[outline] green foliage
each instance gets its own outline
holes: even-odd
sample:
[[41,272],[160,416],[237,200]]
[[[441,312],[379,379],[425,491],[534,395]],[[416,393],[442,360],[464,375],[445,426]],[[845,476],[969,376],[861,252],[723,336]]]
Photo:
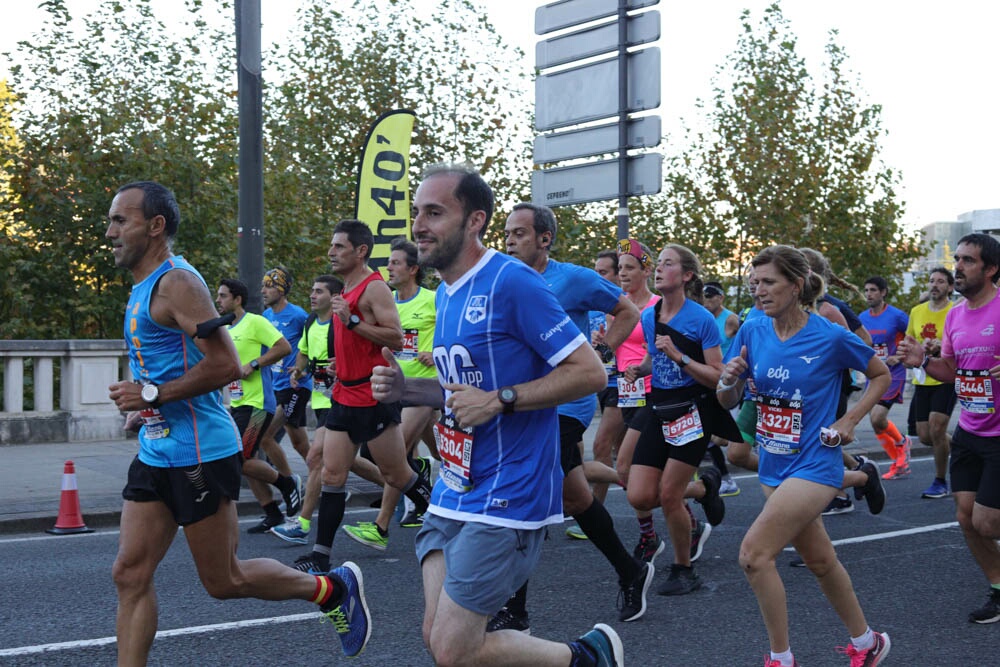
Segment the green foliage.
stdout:
[[713,103],[705,111],[707,130],[686,133],[687,146],[665,162],[666,196],[649,202],[651,221],[659,219],[668,236],[697,250],[711,273],[727,277],[731,285],[739,283],[740,270],[761,248],[776,243],[815,248],[826,254],[836,272],[857,285],[874,273],[888,278],[897,294],[904,272],[921,253],[918,237],[905,233],[899,223],[903,205],[897,196],[898,174],[878,160],[879,141],[883,134],[879,105],[866,105],[847,69],[847,56],[831,31],[822,81],[817,83],[796,51],[796,40],[778,4],[768,7],[759,26],[752,25],[749,11],[742,14],[743,30],[736,49],[719,71]]

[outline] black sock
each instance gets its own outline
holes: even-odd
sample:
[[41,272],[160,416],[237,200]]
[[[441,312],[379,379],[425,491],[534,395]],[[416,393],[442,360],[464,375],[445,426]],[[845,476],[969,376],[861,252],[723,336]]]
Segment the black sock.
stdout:
[[605,556],[612,565],[617,573],[621,582],[631,582],[640,571],[641,565],[625,548],[615,530],[612,518],[602,503],[592,496],[592,501],[589,507],[581,513],[574,516],[580,528],[588,538]]
[[316,544],[328,548],[332,547],[335,535],[343,519],[346,503],[346,494],[345,490],[331,491],[324,489],[321,494],[318,508],[317,531]]
[[272,521],[276,520],[280,522],[283,520],[284,516],[279,508],[278,502],[276,500],[262,506],[262,507],[268,520]]
[[528,584],[527,580],[504,605],[508,610],[517,615],[527,615],[526,608],[526,597]]
[[414,473],[413,477],[408,484],[403,490],[404,495],[414,502],[417,514],[425,513],[429,505],[429,501],[431,493],[431,488],[418,474]]
[[713,464],[720,472],[724,476],[729,474],[728,468],[726,462],[725,455],[720,446],[710,446],[708,450],[713,462]]

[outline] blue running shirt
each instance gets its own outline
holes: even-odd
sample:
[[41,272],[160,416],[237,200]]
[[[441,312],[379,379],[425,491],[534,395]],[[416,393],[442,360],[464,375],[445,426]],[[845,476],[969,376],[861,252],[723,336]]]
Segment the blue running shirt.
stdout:
[[[442,283],[436,293],[437,315],[433,354],[440,381],[472,385],[487,392],[541,378],[582,345],[589,344],[549,290],[540,274],[520,261],[489,249],[476,265],[453,284]],[[533,411],[520,411],[507,415],[501,414],[474,429],[474,440],[468,460],[472,488],[466,491],[456,490],[441,480],[434,485],[429,512],[459,521],[472,521],[515,528],[531,529],[562,522],[562,479],[557,412],[555,408]]]
[[847,369],[866,369],[874,352],[854,334],[816,314],[810,314],[807,324],[787,341],[780,341],[774,331],[773,320],[768,316],[746,321],[738,331],[725,361],[738,355],[743,345],[747,347],[748,378],[755,383],[758,412],[756,442],[759,446],[759,480],[764,484],[776,488],[785,478],[794,477],[840,488],[843,481],[843,465],[840,447],[828,447],[820,443],[820,429],[833,425],[839,399],[842,373]]
[[[590,316],[589,311],[594,310],[609,313],[616,307],[622,292],[620,288],[602,277],[591,269],[550,259],[544,271],[541,275],[565,311],[580,331],[590,333]],[[596,394],[592,394],[561,405],[557,409],[558,414],[573,418],[581,422],[585,428],[589,425],[595,413],[597,405]]]
[[[162,404],[158,409],[142,410],[143,424],[139,433],[139,460],[148,465],[158,467],[183,467],[225,458],[241,450],[240,434],[222,403],[221,391],[215,390],[192,398]],[[181,330],[164,327],[153,320],[149,312],[150,298],[159,280],[170,270],[188,270],[205,283],[200,274],[180,256],[172,256],[132,289],[125,313],[124,330],[132,376],[139,381],[159,385],[180,377],[204,357],[190,336]]]
[[[295,367],[298,351],[298,343],[302,336],[305,322],[308,318],[306,311],[295,304],[289,303],[279,312],[275,312],[272,308],[267,308],[262,314],[287,339],[293,351],[279,362],[271,366],[273,391],[277,392],[291,387],[290,374]],[[312,379],[309,375],[299,381],[299,387],[311,389]]]
[[[656,348],[655,341],[656,307],[651,307],[642,311],[640,320],[648,351],[652,361],[652,387],[662,389],[675,389],[694,385],[698,382],[667,355]],[[689,299],[685,299],[684,303],[680,309],[667,324],[691,340],[700,342],[703,350],[722,345],[722,339],[713,315],[701,305]]]

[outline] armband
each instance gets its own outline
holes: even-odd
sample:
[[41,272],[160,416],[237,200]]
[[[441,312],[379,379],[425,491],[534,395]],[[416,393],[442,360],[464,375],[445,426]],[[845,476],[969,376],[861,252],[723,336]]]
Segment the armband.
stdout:
[[921,369],[926,369],[932,358],[930,355],[925,355],[923,360],[920,366]]
[[212,335],[215,331],[223,326],[227,326],[235,321],[235,313],[228,313],[228,314],[204,322],[197,325],[194,337],[204,339]]

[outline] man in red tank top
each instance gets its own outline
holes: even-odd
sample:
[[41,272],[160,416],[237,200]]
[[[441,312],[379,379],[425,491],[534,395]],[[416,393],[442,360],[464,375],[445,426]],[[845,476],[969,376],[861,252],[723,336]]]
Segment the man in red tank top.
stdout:
[[316,542],[311,553],[296,561],[296,567],[305,571],[326,571],[335,534],[343,519],[346,502],[346,480],[360,445],[367,444],[387,483],[403,492],[422,513],[429,503],[430,487],[407,463],[403,438],[399,427],[401,408],[399,403],[382,404],[373,399],[370,378],[375,365],[386,365],[381,352],[383,346],[395,350],[402,349],[403,336],[397,310],[391,291],[378,272],[367,266],[375,238],[366,223],[355,220],[343,220],[335,227],[328,255],[332,271],[344,281],[344,291],[331,300],[337,379],[333,389],[332,406],[327,416],[322,455],[322,489],[320,498]]

